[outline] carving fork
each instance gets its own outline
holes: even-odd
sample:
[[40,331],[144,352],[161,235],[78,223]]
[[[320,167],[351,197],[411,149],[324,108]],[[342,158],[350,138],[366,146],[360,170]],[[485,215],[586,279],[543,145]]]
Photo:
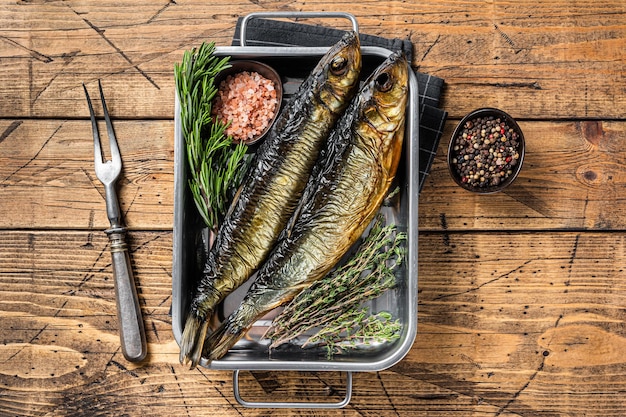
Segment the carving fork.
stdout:
[[106,105],[100,81],[98,81],[99,88],[110,145],[111,153],[111,160],[104,162],[96,119],[87,88],[83,85],[89,108],[94,140],[94,149],[95,171],[97,178],[104,184],[107,214],[111,225],[105,232],[109,237],[115,288],[121,345],[124,356],[128,361],[137,362],[145,358],[147,351],[147,347],[143,321],[131,266],[128,248],[125,237],[127,231],[122,219],[115,186],[121,172],[122,164],[120,153]]

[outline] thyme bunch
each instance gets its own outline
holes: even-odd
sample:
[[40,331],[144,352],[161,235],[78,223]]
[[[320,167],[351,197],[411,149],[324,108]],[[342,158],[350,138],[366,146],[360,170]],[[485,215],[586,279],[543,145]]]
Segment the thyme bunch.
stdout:
[[382,312],[372,315],[367,308],[362,306],[363,302],[377,297],[387,290],[395,287],[396,283],[395,271],[404,258],[406,250],[403,243],[406,239],[406,234],[397,232],[395,225],[383,226],[383,218],[379,214],[368,235],[362,242],[353,256],[342,266],[298,294],[274,320],[265,336],[272,340],[272,348],[289,341],[315,328],[320,329],[305,341],[303,347],[313,344],[325,345],[330,357],[337,346],[351,347],[372,342],[389,342],[398,338],[401,325],[387,312]]
[[248,147],[243,142],[233,146],[233,138],[224,134],[228,123],[211,116],[212,102],[218,90],[215,84],[215,77],[221,71],[229,67],[229,57],[218,58],[214,54],[216,44],[204,42],[199,48],[185,51],[181,64],[175,64],[175,79],[180,105],[180,114],[182,133],[185,140],[190,177],[188,183],[194,198],[195,204],[206,225],[211,229],[217,229],[219,219],[226,211],[231,190],[239,185],[244,174],[245,156]]
[[318,344],[326,346],[327,358],[330,359],[335,351],[360,346],[367,346],[373,343],[384,343],[393,341],[399,338],[402,325],[400,323],[398,319],[394,320],[390,312],[382,311],[372,315],[365,307],[360,309],[352,309],[348,311],[307,339],[303,346],[304,347],[310,344]]

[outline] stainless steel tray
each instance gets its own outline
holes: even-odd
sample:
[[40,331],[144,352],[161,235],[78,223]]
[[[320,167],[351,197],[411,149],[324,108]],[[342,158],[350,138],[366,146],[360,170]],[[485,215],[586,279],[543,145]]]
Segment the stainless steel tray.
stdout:
[[[388,223],[395,223],[399,229],[407,233],[407,259],[397,273],[399,286],[370,303],[371,312],[388,311],[401,321],[402,327],[401,336],[396,342],[338,354],[328,360],[321,350],[302,349],[297,346],[268,352],[267,341],[261,339],[271,317],[258,321],[249,332],[250,337],[237,343],[224,358],[209,363],[203,359],[200,364],[211,369],[234,370],[237,401],[249,406],[265,406],[257,403],[248,403],[239,398],[237,380],[238,370],[348,371],[348,387],[351,391],[351,372],[382,370],[394,365],[407,354],[415,339],[417,328],[418,234],[418,163],[419,157],[418,114],[418,89],[416,76],[410,71],[410,79],[406,129],[402,161],[397,176],[400,185],[399,206],[381,208]],[[201,271],[203,254],[202,224],[187,186],[187,165],[184,139],[181,134],[178,98],[176,94],[175,109],[175,167],[172,288],[172,326],[175,339],[180,344],[182,330],[193,291],[193,284]],[[299,47],[216,47],[216,55],[229,56],[233,59],[254,59],[271,65],[282,75],[286,101],[329,48],[323,47],[309,48]],[[362,46],[363,78],[392,53],[383,48]],[[239,304],[247,289],[246,285],[225,300],[222,306],[222,313],[227,315]],[[343,407],[349,400],[349,391],[343,402],[334,405]]]

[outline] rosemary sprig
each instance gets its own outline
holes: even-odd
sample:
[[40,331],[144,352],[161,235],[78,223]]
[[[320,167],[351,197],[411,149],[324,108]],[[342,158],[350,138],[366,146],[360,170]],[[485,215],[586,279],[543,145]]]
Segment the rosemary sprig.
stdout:
[[293,339],[314,328],[322,328],[308,339],[302,347],[312,344],[324,344],[330,356],[338,344],[348,347],[372,341],[388,342],[396,339],[401,325],[396,321],[392,321],[390,313],[382,312],[372,315],[362,306],[362,302],[375,298],[396,285],[395,271],[402,261],[406,251],[403,243],[406,239],[406,234],[397,232],[395,225],[383,226],[383,219],[380,215],[374,223],[368,235],[347,263],[300,293],[274,320],[265,336],[272,340],[272,348]]
[[182,133],[185,140],[190,177],[189,184],[197,208],[206,225],[213,230],[217,229],[219,218],[225,213],[229,199],[229,192],[239,184],[244,173],[245,157],[247,146],[242,143],[233,146],[233,139],[224,132],[228,124],[211,116],[212,101],[216,94],[215,76],[224,69],[229,67],[229,57],[218,58],[214,55],[215,43],[203,43],[199,48],[185,51],[181,64],[175,64],[175,78],[180,104],[180,113]]

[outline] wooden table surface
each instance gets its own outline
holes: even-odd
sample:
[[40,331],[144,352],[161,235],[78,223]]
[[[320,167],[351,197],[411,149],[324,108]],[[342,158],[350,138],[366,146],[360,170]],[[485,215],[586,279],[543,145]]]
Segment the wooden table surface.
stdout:
[[[56,1],[2,0],[0,4],[0,401],[1,416],[213,416],[320,415],[373,416],[626,416],[626,147],[626,4],[623,0],[583,1],[328,1],[83,0]],[[345,409],[326,411],[245,409],[233,399],[231,372],[203,369],[190,370],[178,363],[178,348],[171,331],[171,274],[172,268],[174,63],[180,62],[184,51],[207,40],[228,46],[238,16],[261,11],[348,11],[356,15],[363,33],[410,39],[415,47],[414,67],[446,80],[442,106],[450,114],[432,171],[419,200],[419,329],[413,348],[401,362],[385,371],[355,374],[353,399]],[[102,187],[93,171],[92,135],[81,83],[95,93],[96,79],[102,79],[124,160],[123,177],[119,184],[121,204],[129,229],[133,263],[149,344],[149,357],[138,365],[125,361],[119,347],[116,312]],[[505,193],[479,197],[458,188],[448,174],[445,159],[452,128],[467,112],[482,106],[500,107],[518,119],[528,144],[521,176]],[[242,372],[242,394],[249,399],[286,400],[301,397],[337,401],[343,393],[344,376],[338,373]]]

